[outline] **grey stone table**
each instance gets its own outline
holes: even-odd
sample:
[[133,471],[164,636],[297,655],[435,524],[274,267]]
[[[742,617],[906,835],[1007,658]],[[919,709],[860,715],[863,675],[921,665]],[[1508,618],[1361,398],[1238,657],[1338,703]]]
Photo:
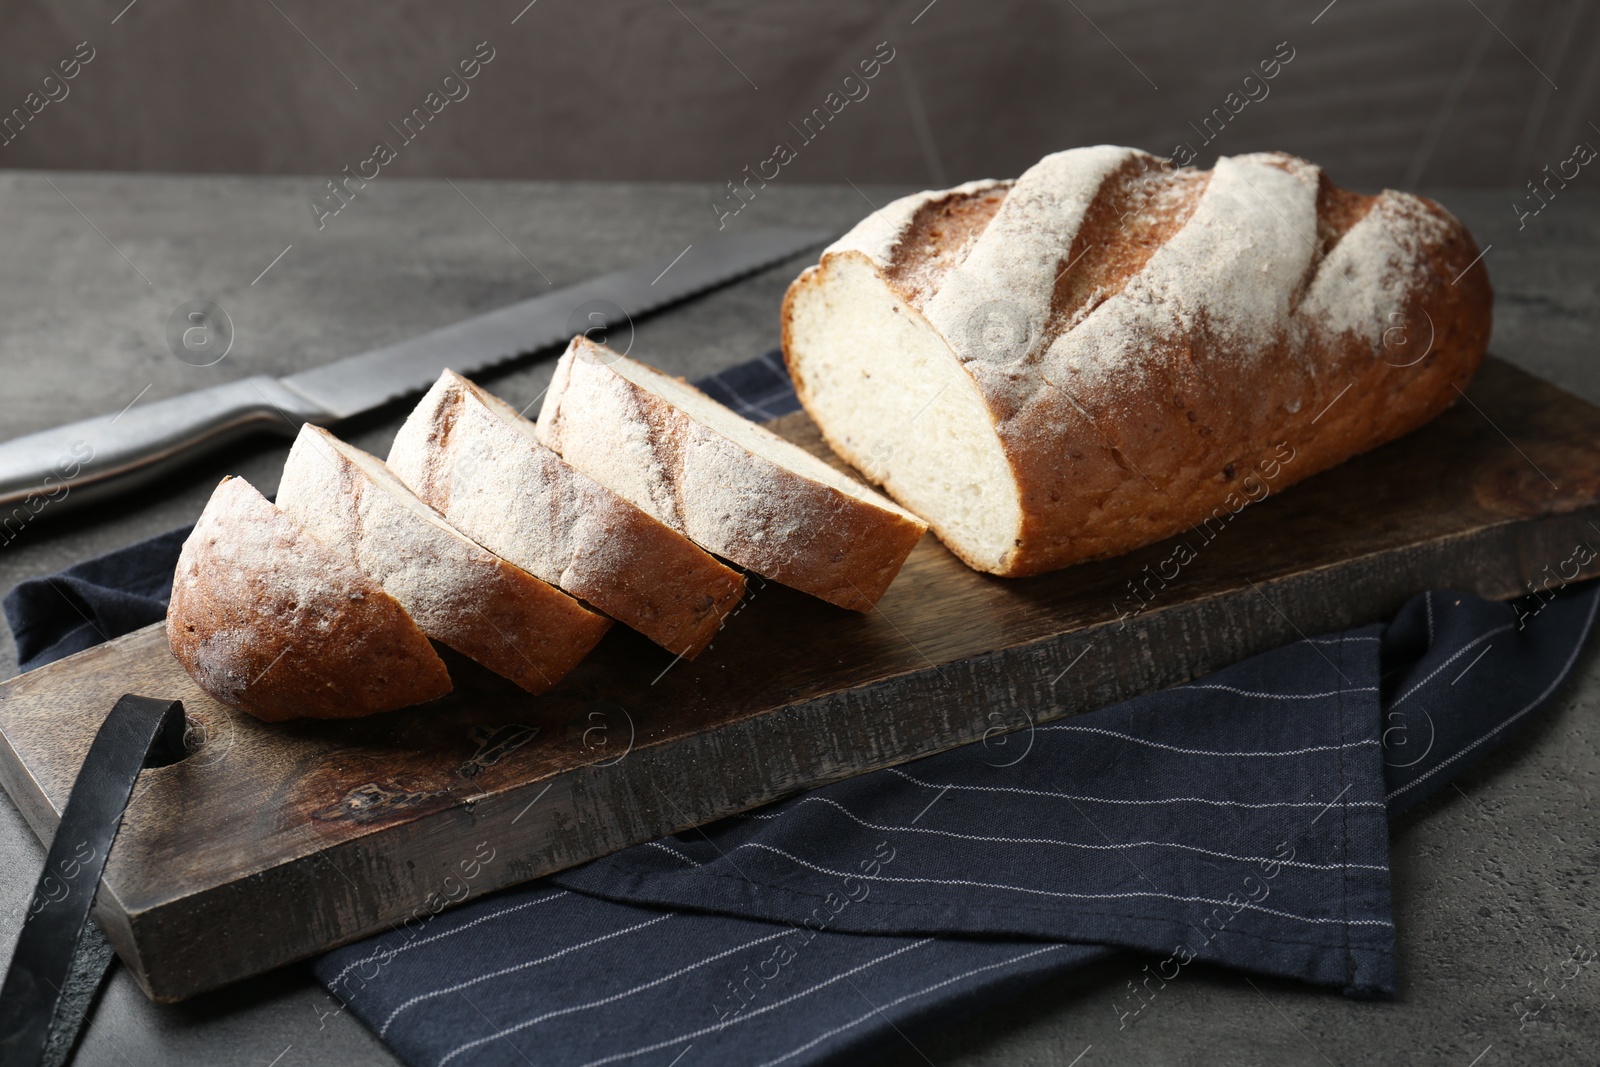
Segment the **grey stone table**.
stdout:
[[[0,438],[253,373],[295,371],[649,256],[670,256],[714,229],[707,188],[683,185],[375,181],[319,232],[306,203],[319,184],[312,180],[0,173]],[[908,1044],[889,1059],[896,1067],[998,1064],[1432,1064],[1593,1063],[1600,1045],[1600,965],[1563,984],[1558,973],[1575,952],[1600,944],[1600,657],[1592,649],[1551,711],[1485,765],[1398,826],[1392,838],[1402,988],[1393,1003],[1353,1003],[1330,991],[1194,967],[1122,1030],[1112,1004],[1147,961],[1130,955],[1040,987]],[[213,1065],[394,1064],[387,1050],[297,966],[179,1006],[152,1006],[119,970],[97,1006],[76,1061],[83,1066],[205,1062]],[[1600,403],[1594,339],[1600,332],[1600,198],[1573,189],[1518,231],[1510,193],[1439,194],[1478,234],[1497,291],[1495,352]],[[83,515],[43,516],[0,550],[0,589],[192,520],[221,473],[239,473],[271,492],[286,448],[268,442],[231,451],[156,490]],[[674,373],[699,376],[776,346],[778,300],[798,264],[791,263],[637,324],[634,352]],[[730,226],[791,223],[845,227],[899,190],[771,185]],[[0,800],[0,956],[7,959],[43,853],[8,800]],[[192,298],[221,304],[236,328],[232,351],[215,367],[193,367],[172,355],[165,338],[170,312]],[[491,380],[494,389],[519,405],[535,399],[549,377],[549,361],[520,366]],[[398,421],[375,419],[351,435],[362,447],[383,451]],[[0,639],[0,677],[15,670],[8,633]]]

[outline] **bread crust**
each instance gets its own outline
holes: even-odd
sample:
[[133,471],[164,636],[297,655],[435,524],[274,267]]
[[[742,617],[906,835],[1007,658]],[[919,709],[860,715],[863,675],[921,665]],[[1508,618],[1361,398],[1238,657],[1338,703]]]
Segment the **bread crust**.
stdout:
[[691,659],[704,649],[743,595],[745,579],[679,534],[568,464],[533,437],[533,426],[503,402],[447,370],[404,423],[388,456],[388,465],[408,487],[458,528],[495,553],[640,632],[668,650]]
[[398,600],[428,637],[443,643],[533,693],[543,693],[573,669],[604,635],[612,620],[587,609],[566,594],[497,556],[447,524],[445,520],[394,479],[383,485],[383,463],[336,438],[324,428],[304,425],[287,460],[277,495],[278,508],[329,547],[348,558]]
[[[870,474],[873,467],[816,410],[794,312],[802,298],[824,293],[845,260],[869,264],[907,315],[924,316],[951,348],[951,361],[976,383],[1008,459],[1023,513],[1015,544],[999,561],[975,557],[946,541],[972,567],[1019,577],[1124,552],[1206,523],[1421,426],[1453,403],[1486,354],[1493,295],[1477,247],[1464,227],[1435,202],[1390,191],[1366,197],[1337,188],[1308,162],[1275,152],[1221,161],[1217,172],[1178,172],[1135,150],[1101,148],[1070,161],[1082,171],[1100,167],[1071,208],[1037,194],[1038,178],[922,195],[884,210],[900,224],[864,223],[830,248],[790,286],[782,311],[783,347],[798,395],[840,456]],[[1311,244],[1304,273],[1262,278],[1262,288],[1283,284],[1286,312],[1241,334],[1223,328],[1226,310],[1200,275],[1151,281],[1171,266],[1160,255],[1206,225],[1220,230],[1218,172],[1247,184],[1280,171],[1286,197],[1311,209],[1288,228]],[[1035,331],[1033,348],[996,359],[960,334],[960,282],[1009,292],[1001,242],[984,243],[986,229],[1009,225],[1022,252],[1047,252],[1037,267],[1057,274],[1022,310]],[[1249,248],[1283,211],[1241,200],[1218,258]],[[1175,305],[1194,310],[1180,330],[1139,330]],[[1118,314],[1135,325],[1118,331],[1099,328]],[[1005,199],[1032,195],[1008,213]],[[1258,294],[1222,294],[1241,304]],[[939,516],[924,514],[938,534]]]
[[288,518],[243,479],[227,478],[218,486],[180,552],[167,619],[167,632],[172,652],[203,692],[269,722],[298,718],[351,718],[392,710],[440,698],[452,689],[447,668],[406,611],[374,581]]
[[[571,464],[707,549],[749,570],[853,611],[868,611],[880,599],[927,528],[921,520],[862,486],[858,496],[756,453],[645,385],[656,372],[579,334],[558,363],[537,424],[539,438]],[[809,465],[812,457],[682,382],[676,383],[768,448],[797,465]],[[618,371],[626,363],[635,381]]]

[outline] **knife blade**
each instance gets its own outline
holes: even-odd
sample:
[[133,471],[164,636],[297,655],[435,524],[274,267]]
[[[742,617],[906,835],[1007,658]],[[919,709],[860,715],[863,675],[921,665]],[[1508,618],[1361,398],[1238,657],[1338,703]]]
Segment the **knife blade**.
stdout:
[[674,258],[648,262],[539,295],[399,342],[280,378],[257,375],[16,438],[0,445],[0,544],[10,540],[22,526],[47,509],[55,514],[145,485],[202,454],[254,432],[293,435],[305,421],[327,426],[428,388],[446,366],[467,376],[550,346],[597,326],[612,326],[730,282],[828,240],[829,232],[809,229],[763,229],[700,240]]

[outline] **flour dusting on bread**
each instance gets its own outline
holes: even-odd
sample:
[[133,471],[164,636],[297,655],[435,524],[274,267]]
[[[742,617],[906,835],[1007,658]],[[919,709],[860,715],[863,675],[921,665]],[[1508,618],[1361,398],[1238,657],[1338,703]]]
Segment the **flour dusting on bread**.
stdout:
[[[838,454],[932,526],[950,548],[978,569],[1016,576],[1128,550],[1180,531],[1228,499],[1233,475],[1285,440],[1301,450],[1294,481],[1417,427],[1453,401],[1484,355],[1490,310],[1487,278],[1469,234],[1438,205],[1404,193],[1365,197],[1335,187],[1314,164],[1279,152],[1222,158],[1210,172],[1181,170],[1138,150],[1098,146],[1050,155],[1013,182],[987,182],[913,196],[885,207],[833,245],[789,288],[784,307],[784,353],[803,404]],[[1360,394],[1322,421],[1315,417],[1349,385]]]

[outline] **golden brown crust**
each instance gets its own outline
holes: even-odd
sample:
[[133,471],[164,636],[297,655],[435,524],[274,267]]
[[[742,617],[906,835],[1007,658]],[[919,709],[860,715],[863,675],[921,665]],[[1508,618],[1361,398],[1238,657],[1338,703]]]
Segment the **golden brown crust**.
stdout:
[[284,469],[277,496],[279,509],[375,580],[408,611],[423,632],[533,693],[545,692],[570,671],[602,639],[612,620],[586,608],[564,593],[496,555],[446,524],[444,519],[412,495],[377,459],[336,438],[323,428],[304,425]]
[[1044,343],[1078,322],[1100,304],[1117,293],[1146,266],[1151,258],[1191,218],[1210,177],[1209,172],[1163,170],[1152,157],[1138,156],[1127,161],[1108,179],[1104,194],[1093,200],[1070,248],[1065,251],[1053,289]]
[[550,601],[547,593],[552,587],[522,569],[496,557],[494,571],[473,587],[474,615],[483,626],[462,618],[458,625],[440,627],[438,639],[534,694],[545,692],[574,669],[607,632],[612,621],[565,596],[564,603]]
[[[1114,399],[1075,398],[1098,417],[1088,420],[1067,400],[1037,403],[1008,440],[1023,501],[1022,545],[1002,574],[1024,576],[1123,553],[1193,528],[1206,537],[1244,506],[1424,425],[1451,405],[1470,381],[1487,350],[1493,295],[1475,243],[1463,227],[1430,200],[1426,206],[1450,226],[1448,238],[1428,246],[1430,270],[1411,286],[1378,354],[1357,334],[1326,336],[1303,348],[1280,340],[1249,375],[1220,373],[1214,368],[1229,357],[1226,349],[1199,335],[1185,347],[1154,345],[1140,375]],[[1374,196],[1346,206],[1357,213],[1371,209]],[[1060,443],[1047,452],[1031,443],[1051,436]]]
[[899,243],[898,252],[887,271],[890,282],[913,306],[920,307],[924,297],[937,289],[939,279],[960,262],[993,217],[1004,199],[1005,189],[1001,188],[959,189],[930,199],[918,207],[912,216]]
[[707,646],[744,593],[744,578],[667,526],[578,471],[532,437],[532,428],[503,402],[448,370],[418,405],[397,436],[387,462],[404,483],[466,534],[497,554],[644,634],[670,651],[692,659]]
[[452,689],[445,665],[405,610],[376,583],[286,517],[244,480],[230,477],[220,484],[180,552],[166,624],[171,651],[204,692],[269,722],[297,718],[352,718],[392,710],[442,697]]
[[[1070,248],[1065,248],[1039,343],[1016,378],[1027,388],[1004,388],[993,364],[961,348],[964,339],[945,334],[961,367],[978,383],[1013,471],[1023,515],[1015,546],[999,564],[949,547],[974,567],[1004,575],[1027,575],[1128,551],[1184,530],[1221,522],[1255,500],[1419,427],[1453,403],[1483,359],[1490,330],[1492,293],[1475,243],[1462,225],[1431,200],[1390,193],[1367,197],[1339,189],[1303,160],[1264,154],[1240,162],[1276,168],[1302,181],[1314,174],[1315,219],[1303,237],[1314,244],[1310,265],[1289,298],[1289,316],[1275,332],[1241,339],[1209,324],[1202,310],[1178,336],[1144,336],[1141,344],[1115,352],[1115,375],[1082,373],[1082,357],[1046,364],[1042,352],[1140,274],[1157,247],[1184,230],[1209,173],[1152,173],[1143,155],[1118,169],[1095,193]],[[830,267],[846,258],[872,264],[900,299],[921,311],[932,299],[927,289],[896,285],[894,263],[904,255],[926,260],[927,250],[905,251],[878,228],[854,245],[848,237],[790,285],[782,315],[783,349],[801,401],[816,415],[802,360],[796,359],[794,314],[801,297],[828,285]],[[1363,223],[1365,244],[1338,267],[1379,270],[1379,241],[1401,248],[1384,283],[1350,291],[1347,308],[1364,307],[1374,290],[1397,294],[1379,321],[1352,327],[1337,320],[1339,282],[1316,274],[1339,257],[1341,242]],[[821,433],[848,462],[852,453],[819,417]],[[1143,201],[1128,211],[1128,181],[1143,182]]]
[[[750,570],[850,610],[869,611],[888,587],[927,528],[920,520],[861,486],[855,496],[828,482],[843,478],[829,467],[809,475],[794,468],[816,463],[813,457],[723,407],[683,382],[663,383],[689,392],[684,402],[699,401],[738,426],[755,449],[766,443],[772,455],[789,455],[789,467],[755,452],[641,383],[657,373],[581,336],[575,338],[557,368],[538,422],[539,437],[570,463],[708,550]],[[624,362],[633,369],[634,381],[617,369]]]

